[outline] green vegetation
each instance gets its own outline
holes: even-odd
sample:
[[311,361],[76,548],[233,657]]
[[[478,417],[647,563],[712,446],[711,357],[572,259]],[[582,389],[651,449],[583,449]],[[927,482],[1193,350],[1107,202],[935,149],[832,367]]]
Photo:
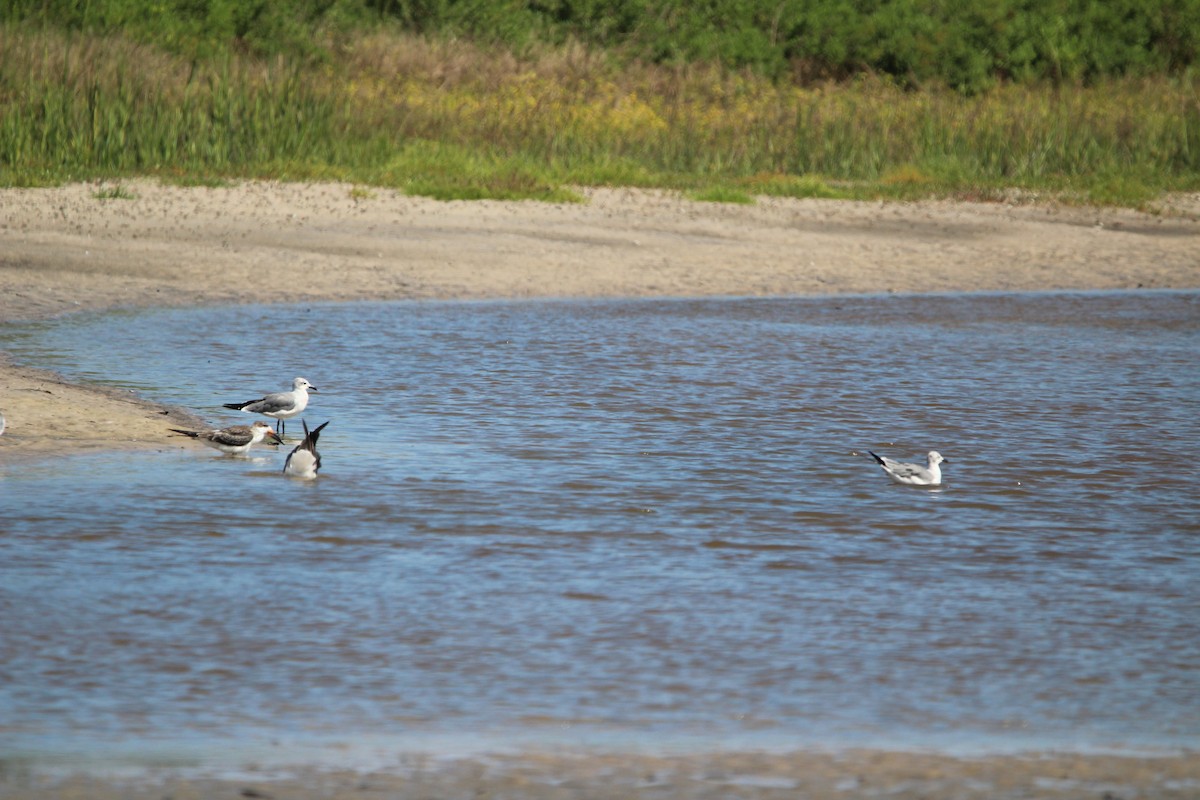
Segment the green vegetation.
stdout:
[[125,200],[136,199],[136,195],[122,185],[118,184],[114,186],[107,186],[100,189],[92,194],[97,199],[103,200],[120,199]]
[[1017,188],[1089,202],[1141,205],[1165,191],[1200,189],[1200,0],[1042,0],[891,0],[642,2],[455,0],[8,0],[0,16],[0,184],[27,185],[149,174],[184,184],[211,185],[237,179],[338,180],[360,187],[387,186],[446,199],[531,198],[559,202],[579,199],[571,185],[671,187],[711,201],[746,202],[754,196],[1000,198]]
[[97,34],[120,32],[186,56],[203,58],[235,46],[253,55],[337,59],[337,45],[370,28],[389,27],[428,37],[465,39],[519,54],[539,45],[581,44],[593,50],[615,53],[624,60],[673,65],[713,63],[735,70],[750,68],[769,78],[842,79],[858,73],[886,74],[903,84],[937,82],[969,91],[985,88],[1002,78],[1026,80],[1086,80],[1116,76],[1158,76],[1195,66],[1200,48],[1200,0],[770,0],[352,0],[8,0],[0,10],[0,20],[33,22]]
[[717,185],[688,193],[691,199],[703,202],[727,203],[736,204],[754,204],[754,198],[744,190],[730,187]]

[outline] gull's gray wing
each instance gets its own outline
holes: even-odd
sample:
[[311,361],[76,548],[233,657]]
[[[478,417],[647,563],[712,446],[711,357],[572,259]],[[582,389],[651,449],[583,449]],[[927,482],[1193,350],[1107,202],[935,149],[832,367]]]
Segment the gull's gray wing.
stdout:
[[928,468],[915,464],[895,462],[889,459],[889,467],[893,473],[900,477],[910,478],[917,477],[928,480],[932,478]]
[[885,456],[878,455],[873,452],[868,451],[871,456],[891,475],[896,479],[902,481],[909,481],[932,482],[932,475],[928,468],[917,464],[900,462]]
[[256,413],[268,414],[291,410],[296,405],[296,397],[291,391],[270,394],[259,400],[243,407],[241,410]]

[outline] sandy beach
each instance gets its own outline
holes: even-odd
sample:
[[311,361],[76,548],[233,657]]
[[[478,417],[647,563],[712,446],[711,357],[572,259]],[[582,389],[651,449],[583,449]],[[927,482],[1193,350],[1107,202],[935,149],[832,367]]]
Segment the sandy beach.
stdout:
[[[100,199],[101,185],[79,184],[47,189],[0,189],[0,321],[31,321],[102,309],[247,303],[404,299],[796,295],[992,291],[1200,289],[1200,195],[1173,197],[1155,213],[1064,206],[1037,202],[978,204],[953,202],[877,203],[763,198],[749,206],[692,202],[672,193],[616,189],[586,189],[586,203],[555,205],[525,202],[445,203],[341,184],[250,183],[228,188],[181,188],[140,180],[120,184],[130,198]],[[201,797],[318,798],[750,798],[1192,798],[1200,796],[1200,752],[1133,755],[1043,753],[970,757],[902,751],[894,751],[687,754],[514,753],[443,760],[398,753],[391,768],[196,775],[165,767],[132,777],[91,771],[42,771],[0,755],[0,798],[178,798]],[[54,458],[101,448],[177,448],[167,428],[202,423],[188,410],[156,406],[125,390],[74,385],[35,364],[15,364],[0,351],[0,409],[8,423],[0,442],[0,459]]]

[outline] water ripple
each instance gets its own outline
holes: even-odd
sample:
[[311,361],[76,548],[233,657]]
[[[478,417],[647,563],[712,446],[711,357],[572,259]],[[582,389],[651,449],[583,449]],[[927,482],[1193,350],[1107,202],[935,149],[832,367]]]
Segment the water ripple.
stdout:
[[[939,732],[1006,742],[1032,737],[1066,746],[1197,742],[1200,647],[1197,461],[1180,456],[1200,449],[1199,295],[1189,293],[617,302],[374,304],[157,311],[77,318],[0,332],[18,356],[237,422],[219,404],[305,376],[321,387],[308,421],[332,420],[321,440],[325,468],[317,482],[286,481],[279,473],[285,447],[250,460],[221,458],[199,448],[89,455],[0,473],[0,700],[9,730],[91,740],[213,730],[230,739],[304,727],[343,734],[595,725],[652,743],[657,732],[708,730],[730,742],[768,726],[782,742],[836,732],[883,745]],[[865,450],[913,459],[934,446],[950,458],[944,488],[923,491],[890,483]],[[265,370],[255,340],[272,344],[271,372]],[[299,320],[306,338],[284,347]]]

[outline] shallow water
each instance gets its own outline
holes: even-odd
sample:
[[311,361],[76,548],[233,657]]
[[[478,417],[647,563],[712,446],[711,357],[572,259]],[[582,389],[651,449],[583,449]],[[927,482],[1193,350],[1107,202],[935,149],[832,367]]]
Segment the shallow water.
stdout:
[[[331,422],[320,442],[325,467],[315,483],[281,476],[285,447],[234,459],[165,435],[162,451],[92,455],[0,467],[0,752],[86,754],[177,740],[180,752],[292,739],[404,742],[406,747],[456,749],[468,742],[700,747],[869,745],[983,749],[1175,747],[1200,745],[1200,369],[1200,294],[1140,293],[513,303],[348,304],[130,312],[0,329],[0,346],[34,363],[192,408],[223,425],[251,419],[219,406],[285,388],[300,374],[320,388],[304,418]],[[867,448],[908,460],[936,447],[948,458],[946,486],[932,490],[893,485],[865,454]]]

